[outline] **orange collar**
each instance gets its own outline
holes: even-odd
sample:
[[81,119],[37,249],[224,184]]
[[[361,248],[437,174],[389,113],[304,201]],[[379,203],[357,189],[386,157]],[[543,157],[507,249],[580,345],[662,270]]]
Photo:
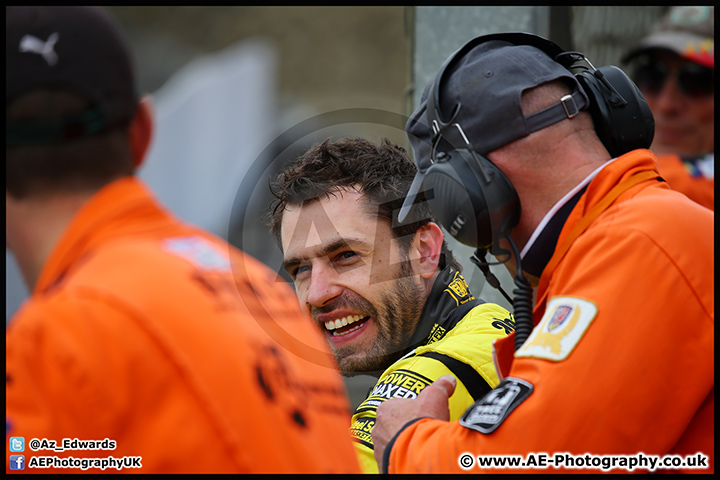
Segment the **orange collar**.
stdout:
[[77,261],[97,246],[117,237],[158,227],[158,222],[168,218],[168,214],[159,207],[148,188],[136,177],[126,177],[108,184],[96,193],[78,210],[53,248],[41,271],[33,291],[34,294],[45,291],[57,283]]

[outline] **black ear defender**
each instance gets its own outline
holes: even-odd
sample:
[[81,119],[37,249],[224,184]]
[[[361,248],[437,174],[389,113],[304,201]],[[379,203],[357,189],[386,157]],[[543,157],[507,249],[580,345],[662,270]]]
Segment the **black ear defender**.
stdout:
[[[440,90],[449,69],[468,52],[482,43],[492,40],[504,41],[514,45],[529,45],[539,49],[574,75],[579,85],[579,92],[563,97],[558,104],[526,117],[530,131],[538,130],[565,118],[572,118],[581,110],[587,110],[591,115],[597,135],[613,158],[638,148],[649,148],[654,135],[654,120],[647,103],[637,87],[623,71],[613,65],[596,69],[581,53],[565,51],[555,43],[536,35],[525,33],[503,33],[482,36],[469,41],[446,60],[436,77],[428,95],[425,112],[427,123],[432,129],[432,142],[430,152],[430,165],[423,176],[422,189],[433,194],[426,196],[434,215],[453,237],[463,244],[478,248],[471,260],[487,275],[491,275],[484,259],[489,250],[494,255],[511,253],[499,249],[498,242],[503,238],[507,238],[516,259],[517,268],[515,297],[513,303],[516,322],[516,349],[520,347],[532,330],[532,290],[528,281],[523,275],[518,251],[509,234],[519,221],[521,208],[517,193],[507,177],[487,158],[475,150],[456,117],[463,106],[459,101],[448,115],[440,111]],[[488,281],[510,299],[499,286],[497,279],[488,277]]]
[[451,235],[461,243],[483,249],[489,249],[501,238],[506,237],[517,224],[520,216],[520,203],[516,192],[509,180],[495,164],[485,157],[476,153],[472,148],[459,148],[443,152],[437,152],[432,148],[434,163],[428,170],[423,181],[423,189],[434,194],[427,196],[429,205],[435,216]]
[[[654,137],[654,117],[643,95],[633,81],[618,67],[610,65],[594,70],[586,70],[576,74],[576,78],[590,100],[589,112],[592,117],[596,133],[610,154],[614,158],[636,149],[649,148]],[[583,58],[588,64],[587,59]]]

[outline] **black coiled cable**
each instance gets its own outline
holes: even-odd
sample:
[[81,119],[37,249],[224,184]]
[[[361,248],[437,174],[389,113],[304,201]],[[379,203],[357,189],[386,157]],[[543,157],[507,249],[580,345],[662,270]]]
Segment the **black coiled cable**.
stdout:
[[533,315],[532,294],[533,296],[532,288],[528,279],[523,276],[516,276],[514,280],[516,287],[513,291],[514,297],[513,305],[515,321],[515,350],[517,351],[525,342],[534,328]]
[[533,315],[533,294],[532,287],[529,280],[524,275],[522,269],[520,256],[515,243],[509,235],[507,239],[513,251],[516,263],[517,271],[514,281],[516,287],[513,291],[514,298],[513,303],[514,314],[516,326],[515,329],[515,351],[517,351],[525,342],[534,328]]

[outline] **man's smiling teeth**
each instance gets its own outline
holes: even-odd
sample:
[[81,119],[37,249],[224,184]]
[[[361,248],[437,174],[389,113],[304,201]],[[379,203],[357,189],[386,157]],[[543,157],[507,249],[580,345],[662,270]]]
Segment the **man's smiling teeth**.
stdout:
[[361,315],[352,315],[350,316],[342,317],[342,318],[325,322],[326,329],[331,331],[356,322],[364,317]]

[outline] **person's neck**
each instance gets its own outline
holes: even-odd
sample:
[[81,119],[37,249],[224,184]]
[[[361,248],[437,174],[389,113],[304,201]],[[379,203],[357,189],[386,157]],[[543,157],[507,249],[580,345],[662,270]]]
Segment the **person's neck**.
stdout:
[[520,174],[515,174],[512,180],[520,199],[522,210],[520,221],[512,234],[519,250],[523,249],[538,226],[546,215],[558,202],[597,168],[610,160],[610,156],[596,137],[586,138],[582,136],[574,136],[558,142],[544,152],[541,158],[536,158],[530,169]]
[[425,299],[427,300],[438,277],[441,271],[438,267],[432,276],[426,279],[423,279],[425,290]]
[[7,198],[7,220],[6,245],[11,250],[15,257],[26,284],[30,292],[34,289],[44,265],[72,219],[88,198],[88,195],[71,194],[73,195],[56,195],[40,198],[35,198],[19,200]]

